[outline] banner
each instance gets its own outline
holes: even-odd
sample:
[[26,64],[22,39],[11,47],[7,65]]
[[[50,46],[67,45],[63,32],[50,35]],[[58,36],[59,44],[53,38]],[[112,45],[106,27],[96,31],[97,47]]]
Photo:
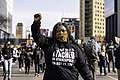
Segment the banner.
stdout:
[[31,46],[32,44],[32,40],[27,40],[26,44],[27,42],[27,46]]
[[115,36],[115,40],[118,44],[120,42],[120,38]]

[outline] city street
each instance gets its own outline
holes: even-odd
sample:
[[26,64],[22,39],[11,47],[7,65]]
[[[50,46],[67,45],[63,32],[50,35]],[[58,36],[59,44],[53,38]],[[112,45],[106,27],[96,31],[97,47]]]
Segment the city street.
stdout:
[[[31,67],[30,74],[25,74],[25,72],[23,71],[20,72],[18,68],[18,63],[14,65],[13,64],[12,72],[12,76],[11,80],[42,80],[43,74],[41,72],[40,77],[35,77],[34,72],[34,67]],[[0,80],[3,80],[2,71],[1,67],[0,70]],[[7,80],[7,79],[6,78],[6,80]]]
[[[118,80],[117,69],[120,69],[120,30],[120,0],[0,0],[0,80],[14,80],[43,80],[43,76],[46,80],[46,78],[51,80],[51,78],[55,80],[63,79],[69,79],[67,80],[79,78],[78,80],[83,80],[82,75],[83,77],[92,74],[92,71],[95,71],[92,77],[97,80]],[[78,77],[75,67],[81,69],[77,71],[83,73]],[[89,74],[89,68],[86,69],[85,61],[88,66],[89,63],[89,67],[92,70]],[[97,71],[96,70],[96,60],[99,64]],[[35,66],[29,63],[34,60]],[[43,67],[42,69],[38,67],[39,63]],[[46,73],[44,77],[44,70],[46,67]],[[38,74],[38,69],[41,69],[40,74]],[[4,71],[3,70],[2,64],[5,66]],[[25,71],[23,67],[27,67]],[[9,79],[7,74],[5,73],[9,73]],[[16,63],[13,64],[11,63],[16,61]],[[24,66],[25,62],[27,66]],[[11,70],[11,65],[13,66]],[[19,67],[22,68],[23,69],[19,69]],[[14,58],[13,60],[12,62],[12,58]],[[104,69],[100,68],[103,67]],[[4,72],[4,76],[3,73]]]
[[[34,67],[31,67],[30,74],[25,74],[24,71],[19,72],[18,68],[18,64],[14,64],[16,65],[13,65],[12,72],[12,79],[10,80],[42,80],[43,76],[43,73],[40,74],[40,77],[35,77],[34,74]],[[113,72],[107,74],[107,76],[103,76],[105,75],[101,76],[99,74],[99,70],[98,68],[97,75],[97,80],[118,80],[117,77],[117,73],[113,73]],[[2,74],[2,70],[0,67],[0,80],[4,79],[3,78]],[[80,76],[80,79],[78,80],[83,80]],[[6,78],[6,80],[7,80],[7,79]]]

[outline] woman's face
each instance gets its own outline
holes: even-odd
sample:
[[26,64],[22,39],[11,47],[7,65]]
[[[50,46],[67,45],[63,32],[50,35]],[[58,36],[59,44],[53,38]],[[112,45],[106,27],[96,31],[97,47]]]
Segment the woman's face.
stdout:
[[68,36],[67,29],[62,25],[58,27],[56,31],[57,31],[56,34],[56,39],[60,42],[67,42],[68,38]]

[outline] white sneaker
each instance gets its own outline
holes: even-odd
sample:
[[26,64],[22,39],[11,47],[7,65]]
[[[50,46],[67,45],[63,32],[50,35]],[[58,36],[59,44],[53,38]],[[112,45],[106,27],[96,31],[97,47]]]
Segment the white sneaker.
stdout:
[[15,63],[12,63],[12,65],[15,65]]
[[21,71],[21,69],[18,70]]
[[37,74],[37,77],[40,77],[40,74]]
[[35,73],[35,77],[37,77],[37,73]]
[[23,72],[24,71],[24,67],[22,67]]

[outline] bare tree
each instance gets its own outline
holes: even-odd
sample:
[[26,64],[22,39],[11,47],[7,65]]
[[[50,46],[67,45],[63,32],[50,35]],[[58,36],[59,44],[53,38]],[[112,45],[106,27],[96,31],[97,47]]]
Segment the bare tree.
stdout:
[[0,27],[2,27],[7,28],[6,23],[9,22],[10,22],[10,21],[9,17],[3,16],[5,15],[0,14]]

